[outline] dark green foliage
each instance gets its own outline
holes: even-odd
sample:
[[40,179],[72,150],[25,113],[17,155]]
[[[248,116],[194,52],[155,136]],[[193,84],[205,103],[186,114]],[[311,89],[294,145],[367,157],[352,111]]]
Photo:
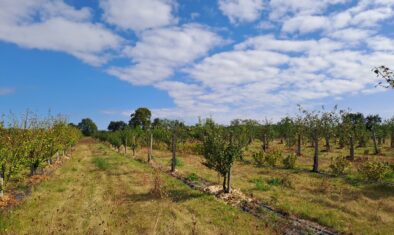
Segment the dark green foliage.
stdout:
[[127,124],[125,122],[121,121],[111,121],[109,124],[107,129],[110,131],[114,131],[112,132],[123,130],[127,127]]
[[[205,131],[203,145],[203,151],[205,159],[204,164],[208,167],[216,171],[222,175],[224,179],[223,184],[223,189],[226,193],[230,191],[230,183],[231,169],[235,160],[240,158],[243,152],[244,145],[242,139],[231,129],[227,129],[219,125],[208,119],[205,124],[204,128]],[[227,185],[226,187],[226,177],[228,177]]]
[[95,123],[89,118],[84,118],[86,119],[82,119],[80,123],[79,122],[78,127],[81,131],[83,135],[88,136],[92,136],[96,133],[98,129]]
[[149,128],[150,128],[151,120],[151,112],[149,109],[142,107],[143,108],[138,108],[135,112],[130,115],[131,120],[130,118],[129,124],[132,128],[136,128],[139,127],[145,130]]

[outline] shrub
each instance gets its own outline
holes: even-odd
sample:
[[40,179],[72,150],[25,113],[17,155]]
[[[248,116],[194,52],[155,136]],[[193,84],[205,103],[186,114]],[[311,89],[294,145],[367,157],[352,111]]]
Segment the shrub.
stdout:
[[349,161],[345,158],[341,156],[333,158],[331,158],[331,162],[330,166],[329,166],[331,170],[334,175],[342,175],[350,165]]
[[259,152],[255,153],[254,152],[252,156],[253,156],[254,161],[256,165],[260,167],[264,165],[265,157],[265,152],[261,151]]
[[381,181],[385,176],[387,174],[391,171],[387,163],[380,162],[374,161],[370,161],[372,162],[367,162],[361,165],[358,169],[359,174],[365,179],[369,181]]
[[284,158],[282,162],[283,162],[284,167],[287,169],[293,169],[295,166],[296,161],[297,157],[293,154],[289,154],[286,158]]
[[275,167],[277,163],[278,160],[282,157],[282,153],[281,152],[277,150],[274,150],[270,152],[265,154],[264,160],[267,165],[273,167]]

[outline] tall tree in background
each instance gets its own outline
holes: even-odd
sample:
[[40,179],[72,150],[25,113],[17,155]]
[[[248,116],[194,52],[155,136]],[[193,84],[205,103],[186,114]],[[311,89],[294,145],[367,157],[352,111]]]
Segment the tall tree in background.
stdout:
[[123,121],[111,121],[109,124],[107,129],[110,131],[114,131],[112,132],[123,130],[127,127],[127,124]]
[[96,133],[98,129],[96,124],[89,118],[84,118],[86,119],[82,119],[80,123],[79,122],[78,127],[81,131],[83,135],[87,136],[91,136]]
[[140,127],[144,130],[146,130],[150,128],[151,122],[151,112],[149,109],[142,107],[140,108],[139,108],[133,113],[130,116],[129,126],[130,126],[133,128]]

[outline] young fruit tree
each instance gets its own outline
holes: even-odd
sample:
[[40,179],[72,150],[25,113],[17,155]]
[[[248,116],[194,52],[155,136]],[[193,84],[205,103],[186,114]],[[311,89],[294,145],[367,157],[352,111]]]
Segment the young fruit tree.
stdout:
[[314,112],[316,111],[310,112],[306,110],[303,110],[300,108],[302,112],[304,115],[304,121],[306,126],[307,132],[309,135],[312,141],[314,147],[314,151],[313,164],[312,172],[318,172],[319,164],[319,140],[322,134],[322,121],[319,112]]
[[260,138],[262,142],[262,146],[261,146],[264,152],[268,151],[270,143],[270,142],[274,137],[274,132],[273,125],[271,121],[267,119],[265,119],[260,129]]
[[205,160],[204,165],[218,172],[223,178],[223,190],[226,194],[231,192],[231,170],[235,160],[240,158],[243,152],[244,147],[234,134],[230,128],[226,128],[217,124],[212,120],[207,119],[204,126],[203,153]]
[[334,106],[333,110],[329,111],[325,111],[323,106],[323,112],[321,117],[322,133],[323,137],[324,137],[326,150],[328,153],[331,149],[331,145],[330,142],[335,133],[336,126],[338,125],[339,121],[339,117],[337,113],[337,106]]
[[359,113],[351,113],[344,110],[340,111],[341,116],[340,131],[341,138],[343,138],[344,144],[348,144],[349,146],[349,160],[353,161],[354,160],[354,156],[355,140],[359,138],[359,144],[362,144],[365,131],[364,132],[365,127],[364,118],[363,114]]
[[172,152],[171,167],[171,172],[175,172],[177,163],[177,143],[185,139],[187,132],[185,124],[182,122],[177,120],[159,119],[155,119],[153,123],[153,125],[156,131],[156,136],[159,141],[164,142],[167,146],[168,149]]
[[377,144],[377,140],[376,133],[377,129],[382,121],[381,117],[378,115],[368,115],[365,120],[366,120],[366,126],[367,130],[371,132],[374,146],[374,154],[378,154],[380,151]]

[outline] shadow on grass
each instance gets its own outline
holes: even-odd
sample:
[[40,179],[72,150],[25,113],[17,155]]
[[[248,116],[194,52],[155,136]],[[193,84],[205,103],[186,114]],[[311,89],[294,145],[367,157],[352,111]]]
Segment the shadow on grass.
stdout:
[[168,195],[168,198],[172,200],[174,202],[182,202],[197,198],[201,197],[204,195],[201,193],[188,189],[173,189],[167,191]]
[[[203,194],[196,192],[195,192],[188,190],[178,190],[174,189],[176,190],[170,190],[166,191],[167,196],[165,197],[174,202],[183,202],[197,198],[201,197],[204,195]],[[148,193],[126,194],[120,195],[122,196],[117,197],[117,200],[124,202],[143,202],[163,199],[161,198],[156,196],[149,192]]]
[[384,198],[389,198],[394,197],[394,185],[390,185],[383,183],[379,183],[375,184],[369,185],[364,186],[362,190],[362,194],[367,197],[374,200],[378,200]]

